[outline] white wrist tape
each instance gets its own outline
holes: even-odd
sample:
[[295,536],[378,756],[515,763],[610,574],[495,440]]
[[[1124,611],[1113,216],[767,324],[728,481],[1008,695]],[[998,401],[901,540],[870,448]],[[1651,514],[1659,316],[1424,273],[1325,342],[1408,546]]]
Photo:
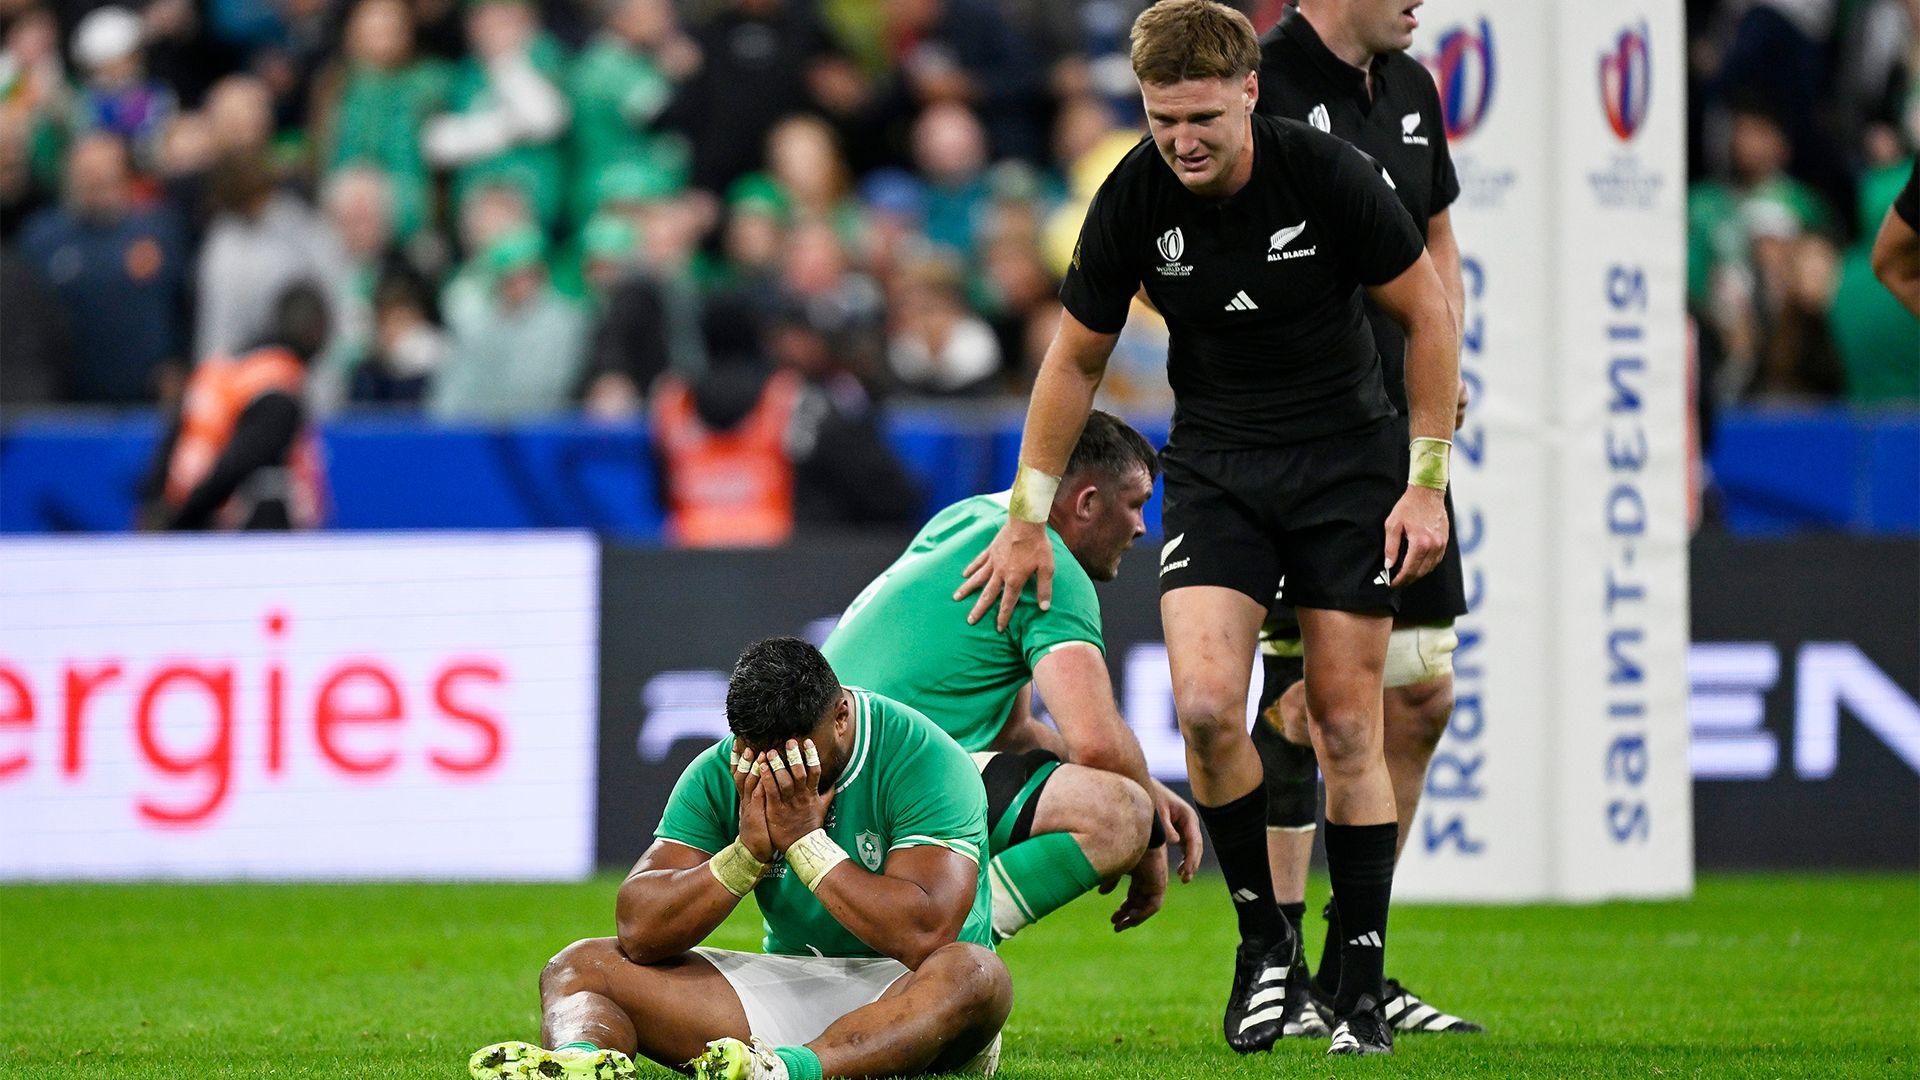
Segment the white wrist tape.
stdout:
[[1018,467],[1009,505],[1010,518],[1033,523],[1045,523],[1049,518],[1052,501],[1060,483],[1060,478],[1042,472],[1023,463]]
[[1444,492],[1448,487],[1451,444],[1449,440],[1427,437],[1414,437],[1410,445],[1410,461],[1408,483]]
[[837,865],[850,857],[823,829],[817,829],[802,837],[787,849],[786,858],[789,865],[809,890],[817,890],[818,882]]
[[736,840],[711,857],[708,864],[711,873],[728,891],[737,897],[743,897],[755,887],[767,869],[743,844]]

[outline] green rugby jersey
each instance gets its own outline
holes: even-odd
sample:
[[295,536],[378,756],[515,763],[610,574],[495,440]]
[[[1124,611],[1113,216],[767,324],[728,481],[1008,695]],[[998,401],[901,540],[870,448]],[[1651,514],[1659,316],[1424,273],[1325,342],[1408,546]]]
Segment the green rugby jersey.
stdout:
[[1029,581],[1006,631],[998,631],[993,610],[972,626],[965,619],[978,595],[953,601],[967,565],[991,542],[1008,515],[1008,492],[966,498],[933,516],[905,552],[853,600],[821,649],[838,675],[845,681],[870,688],[920,710],[969,751],[986,750],[1004,726],[1020,688],[1031,680],[1034,665],[1050,649],[1069,642],[1088,642],[1104,651],[1098,598],[1090,578],[1052,527],[1047,530],[1055,554],[1051,610],[1039,610],[1035,582]]
[[[987,843],[985,791],[969,755],[920,713],[875,693],[848,686],[854,697],[855,737],[848,764],[837,783],[825,830],[857,862],[873,873],[882,872],[889,852],[918,845],[938,845],[963,854],[979,864]],[[695,758],[677,782],[655,833],[659,837],[712,854],[734,841],[739,835],[738,796],[729,762],[735,740],[729,736]],[[754,890],[766,930],[762,947],[769,953],[837,957],[871,957],[880,955],[840,924],[782,861],[777,863]],[[991,946],[990,884],[981,865],[972,907],[957,940]]]

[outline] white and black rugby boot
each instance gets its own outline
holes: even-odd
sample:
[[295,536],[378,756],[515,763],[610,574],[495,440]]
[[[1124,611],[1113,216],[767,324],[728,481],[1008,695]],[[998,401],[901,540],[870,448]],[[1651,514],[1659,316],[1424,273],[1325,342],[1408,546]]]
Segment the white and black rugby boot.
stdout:
[[1379,1002],[1371,995],[1362,995],[1351,1012],[1339,1018],[1333,1026],[1328,1054],[1334,1056],[1361,1056],[1393,1053],[1393,1031],[1382,1014]]
[[1236,950],[1235,975],[1223,1022],[1226,1041],[1235,1052],[1243,1054],[1268,1051],[1283,1034],[1290,996],[1289,978],[1297,947],[1290,933],[1287,939],[1272,945],[1243,941]]
[[1303,958],[1297,954],[1289,970],[1282,1037],[1289,1038],[1324,1039],[1329,1037],[1329,1026],[1315,998],[1312,981]]
[[1408,990],[1396,979],[1385,979],[1382,1011],[1385,1018],[1397,1032],[1475,1034],[1485,1032],[1483,1026],[1439,1009],[1424,1001]]

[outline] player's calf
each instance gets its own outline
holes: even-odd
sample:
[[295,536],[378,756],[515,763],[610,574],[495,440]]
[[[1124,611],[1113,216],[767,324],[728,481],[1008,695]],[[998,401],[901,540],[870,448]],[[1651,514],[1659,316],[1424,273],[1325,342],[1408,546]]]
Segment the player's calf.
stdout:
[[1389,688],[1385,693],[1384,750],[1390,764],[1396,760],[1419,764],[1422,772],[1450,723],[1454,706],[1453,683],[1449,674],[1425,682]]

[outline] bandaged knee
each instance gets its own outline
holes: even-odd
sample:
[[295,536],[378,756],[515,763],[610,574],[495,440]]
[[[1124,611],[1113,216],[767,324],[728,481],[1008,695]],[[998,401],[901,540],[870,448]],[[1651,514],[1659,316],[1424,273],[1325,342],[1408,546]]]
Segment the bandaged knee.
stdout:
[[1453,670],[1453,654],[1459,641],[1452,624],[1438,625],[1397,628],[1391,633],[1383,676],[1383,685],[1388,689],[1421,684],[1451,674]]

